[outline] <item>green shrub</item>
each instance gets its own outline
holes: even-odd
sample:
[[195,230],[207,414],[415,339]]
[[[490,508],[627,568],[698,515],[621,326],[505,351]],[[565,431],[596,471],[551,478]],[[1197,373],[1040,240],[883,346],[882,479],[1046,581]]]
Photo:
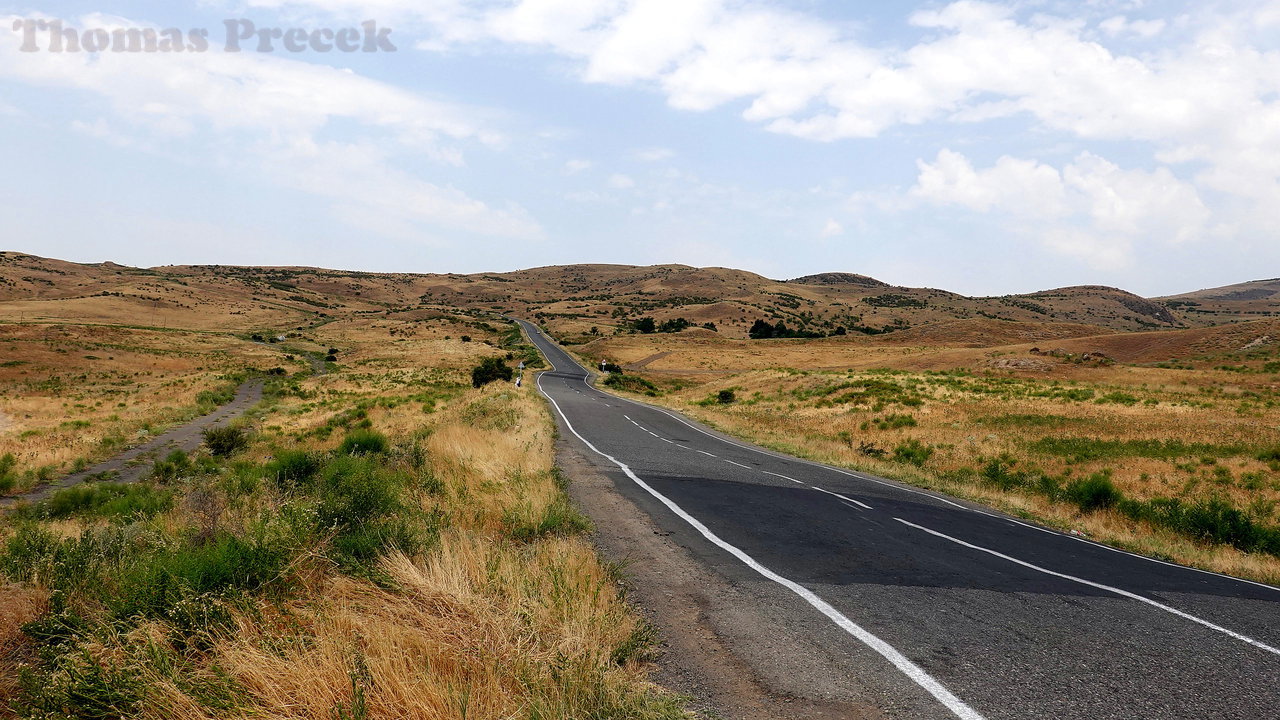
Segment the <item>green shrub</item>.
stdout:
[[219,457],[228,457],[246,448],[250,440],[247,433],[242,427],[235,425],[225,425],[206,429],[202,434],[206,445],[212,454]]
[[1014,469],[1018,463],[1016,459],[1006,453],[988,461],[981,472],[981,476],[989,483],[1003,490],[1010,490],[1027,484],[1028,474]]
[[17,484],[18,479],[17,475],[14,471],[16,464],[16,457],[11,453],[7,453],[0,457],[0,494],[12,491]]
[[122,519],[147,517],[166,511],[172,507],[175,495],[170,491],[157,489],[149,485],[104,483],[85,483],[57,491],[48,500],[20,511],[22,516],[49,519],[62,519],[72,517],[95,517]]
[[602,382],[605,386],[621,390],[652,396],[657,396],[659,391],[656,385],[644,378],[632,375],[625,375],[618,373],[612,373]]
[[514,376],[513,370],[500,358],[491,357],[485,359],[473,369],[471,374],[473,387],[478,388],[495,381],[511,381]]
[[154,480],[164,483],[175,481],[192,470],[192,464],[186,453],[179,449],[175,449],[167,455],[165,459],[156,462],[153,466],[151,476]]
[[1122,499],[1122,495],[1112,482],[1110,471],[1104,471],[1072,482],[1064,490],[1065,497],[1079,506],[1083,512],[1089,512],[1114,506]]
[[726,389],[718,391],[716,399],[719,404],[733,404],[736,400],[736,395],[733,389]]
[[386,452],[388,445],[386,436],[376,431],[365,429],[358,429],[347,434],[339,447],[338,452],[344,455],[380,454]]
[[300,450],[284,450],[276,453],[273,459],[264,468],[265,476],[272,478],[280,490],[291,492],[301,487],[310,487],[316,475],[324,464],[323,458],[317,454]]
[[401,508],[399,493],[405,483],[403,478],[380,467],[374,461],[354,456],[341,456],[328,463],[319,474],[319,504],[317,510],[317,519],[322,528],[348,528],[392,514]]
[[923,444],[918,440],[913,438],[897,446],[894,451],[893,460],[914,465],[922,468],[935,452],[934,448]]

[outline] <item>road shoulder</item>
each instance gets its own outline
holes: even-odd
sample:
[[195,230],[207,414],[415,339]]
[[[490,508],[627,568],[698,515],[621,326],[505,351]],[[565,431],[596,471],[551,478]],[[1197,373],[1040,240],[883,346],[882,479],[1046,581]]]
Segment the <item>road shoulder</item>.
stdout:
[[[557,442],[557,464],[570,480],[569,494],[576,505],[594,521],[593,541],[605,559],[625,566],[628,597],[658,630],[662,643],[655,680],[667,688],[694,698],[693,708],[704,716],[740,720],[813,720],[886,717],[874,707],[839,699],[840,689],[827,686],[824,673],[812,672],[816,649],[786,634],[760,630],[778,627],[756,598],[700,565],[687,550],[671,540],[644,512],[616,490],[612,481],[563,438]],[[784,678],[789,692],[776,689]]]

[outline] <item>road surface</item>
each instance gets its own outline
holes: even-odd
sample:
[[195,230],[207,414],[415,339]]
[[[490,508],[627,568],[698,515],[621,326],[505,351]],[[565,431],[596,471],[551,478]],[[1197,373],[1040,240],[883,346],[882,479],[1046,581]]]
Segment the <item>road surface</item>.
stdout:
[[1012,519],[970,503],[870,476],[792,458],[721,435],[667,410],[611,396],[592,387],[582,366],[528,322],[521,324],[555,369],[538,375],[538,387],[552,402],[563,434],[657,525],[710,569],[769,609],[772,625],[751,629],[765,637],[803,636],[820,651],[809,668],[789,666],[799,684],[818,684],[852,702],[873,704],[888,716],[906,718],[1280,718],[1280,589],[1147,559]]

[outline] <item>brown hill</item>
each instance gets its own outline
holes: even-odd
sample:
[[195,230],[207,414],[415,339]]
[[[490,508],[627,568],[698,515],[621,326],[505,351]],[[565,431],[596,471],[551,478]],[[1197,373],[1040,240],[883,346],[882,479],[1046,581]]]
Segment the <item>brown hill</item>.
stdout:
[[1165,297],[1156,299],[1182,316],[1189,325],[1206,326],[1280,316],[1280,279],[1254,281]]
[[1218,314],[1208,303],[1247,303],[1251,313],[1274,313],[1280,306],[1267,292],[1280,291],[1280,281],[1267,281],[1180,296],[1184,301],[1152,301],[1112,287],[1082,286],[1000,297],[969,297],[937,289],[899,287],[853,273],[822,273],[784,282],[729,268],[696,268],[682,265],[636,266],[596,264],[542,267],[506,273],[443,274],[371,273],[296,267],[172,266],[143,269],[110,264],[80,264],[0,251],[0,319],[12,321],[112,323],[243,331],[272,330],[354,314],[390,314],[444,308],[495,310],[538,318],[560,337],[585,338],[625,331],[638,318],[653,317],[659,322],[682,317],[697,326],[713,325],[722,337],[743,338],[754,321],[764,320],[811,333],[899,337],[902,342],[952,342],[971,346],[1056,339],[1104,333],[1156,330],[1239,320],[1239,315]]

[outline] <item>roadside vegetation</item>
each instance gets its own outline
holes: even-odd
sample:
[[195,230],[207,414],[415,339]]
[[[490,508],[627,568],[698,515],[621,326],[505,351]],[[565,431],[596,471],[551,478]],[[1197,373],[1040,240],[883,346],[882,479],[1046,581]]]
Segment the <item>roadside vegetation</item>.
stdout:
[[[1007,511],[1155,556],[1269,582],[1280,581],[1280,391],[1264,363],[1246,373],[1213,369],[1208,359],[1199,370],[1038,361],[1033,372],[1006,371],[1001,352],[973,353],[965,366],[928,370],[878,368],[844,371],[784,368],[701,374],[635,374],[627,385],[606,381],[608,387],[647,395],[731,433],[789,453],[868,471],[992,504]],[[915,364],[926,364],[927,349],[897,353]],[[696,356],[692,342],[683,359]]]
[[683,702],[645,679],[653,634],[623,600],[615,571],[601,563],[583,535],[590,523],[569,504],[553,462],[554,423],[533,387],[496,383],[472,389],[469,369],[499,345],[430,337],[394,345],[370,342],[375,332],[347,327],[341,369],[322,376],[292,376],[276,379],[265,404],[244,423],[207,436],[199,453],[173,453],[156,464],[149,480],[133,485],[87,484],[61,491],[39,505],[22,507],[0,526],[0,716],[107,718],[303,717],[327,720],[393,716],[448,718],[683,718]]

